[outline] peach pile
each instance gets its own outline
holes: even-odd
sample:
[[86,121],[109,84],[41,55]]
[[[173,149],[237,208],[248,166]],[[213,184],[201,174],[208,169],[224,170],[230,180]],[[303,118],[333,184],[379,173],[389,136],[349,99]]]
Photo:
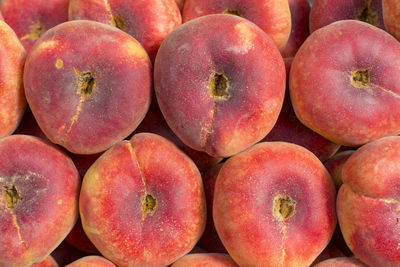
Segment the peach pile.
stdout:
[[38,0],[0,0],[0,267],[315,267],[399,267],[400,261],[400,0]]

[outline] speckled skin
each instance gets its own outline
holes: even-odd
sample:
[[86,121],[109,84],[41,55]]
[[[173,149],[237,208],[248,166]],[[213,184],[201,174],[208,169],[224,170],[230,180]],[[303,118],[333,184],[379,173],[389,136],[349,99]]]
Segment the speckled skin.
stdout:
[[38,35],[32,35],[32,29],[40,24],[43,32],[55,26],[68,20],[68,0],[2,0],[0,4],[0,9],[6,23],[12,27],[28,53],[39,37]]
[[88,256],[77,260],[65,266],[66,267],[117,267],[113,263],[106,259],[100,256]]
[[[236,16],[221,14],[216,14],[201,17],[185,23],[170,34],[161,45],[155,64],[155,91],[160,108],[169,126],[174,132],[185,144],[194,149],[205,152],[215,157],[226,157],[236,154],[262,139],[271,129],[277,120],[283,101],[285,86],[285,72],[284,63],[280,54],[273,42],[259,27],[245,19]],[[213,97],[209,86],[211,78],[214,73],[224,73],[228,82],[229,99],[217,99]]]
[[362,12],[368,3],[370,1],[369,9],[374,18],[371,21],[373,25],[383,29],[385,29],[382,12],[382,0],[336,0],[331,1],[321,0],[314,0],[311,8],[310,17],[309,24],[310,22],[310,32],[313,32],[318,29],[331,23],[341,20],[360,20],[359,16]]
[[338,257],[340,258],[335,258],[329,259],[319,263],[313,267],[369,267],[357,259],[352,257]]
[[397,38],[400,39],[400,2],[396,0],[382,0],[382,4],[383,16],[384,23],[387,30],[389,32]]
[[[28,266],[42,261],[58,246],[75,224],[78,214],[78,198],[80,183],[77,171],[71,159],[60,150],[38,138],[24,135],[14,135],[0,140],[0,237],[0,266]],[[20,198],[12,208],[8,205],[5,188],[15,186]]]
[[213,0],[186,0],[182,14],[182,19],[184,23],[195,18],[211,14],[222,14],[225,10],[230,9],[238,10],[243,17],[254,23],[258,26],[271,37],[278,49],[283,49],[289,38],[291,30],[291,18],[288,0],[263,0],[259,1],[237,0],[221,0],[217,1]]
[[291,16],[291,32],[288,40],[284,48],[281,52],[282,56],[285,58],[294,56],[299,48],[305,40],[310,34],[309,29],[309,21],[310,5],[307,0],[289,0],[289,5]]
[[287,81],[287,86],[283,106],[277,121],[272,130],[261,141],[282,141],[296,144],[305,147],[316,155],[322,162],[325,161],[335,154],[340,147],[341,146],[332,142],[313,131],[301,123],[296,116],[291,103],[289,92],[289,74],[293,58],[285,58],[284,60],[286,69]]
[[[25,93],[30,107],[41,129],[52,142],[63,146],[71,152],[78,154],[94,154],[105,150],[126,137],[136,128],[144,117],[150,104],[152,92],[152,69],[150,61],[146,53],[137,41],[129,35],[113,27],[93,21],[72,21],[57,26],[46,32],[33,48],[26,61],[24,77]],[[90,72],[94,80],[92,92],[87,94],[81,92],[78,87],[78,73]]]
[[52,256],[48,256],[47,258],[46,256],[46,259],[39,263],[31,265],[30,267],[59,267],[59,266]]
[[184,256],[174,263],[171,267],[189,267],[187,266],[194,267],[239,267],[231,258],[228,254],[211,253],[207,254],[208,253],[204,253],[200,254],[189,254]]
[[331,158],[325,162],[324,163],[325,166],[330,174],[335,185],[337,191],[338,191],[343,182],[342,181],[342,170],[344,165],[347,160],[355,151],[356,150],[346,150],[348,151],[343,151],[336,154]]
[[175,0],[137,0],[133,1],[129,0],[71,0],[69,7],[69,20],[78,20],[82,19],[98,21],[109,25],[116,26],[115,22],[113,22],[113,16],[117,16],[123,20],[124,25],[119,27],[139,41],[149,55],[153,62],[161,43],[170,32],[181,24],[182,21],[180,11]]
[[[256,145],[245,151],[234,156],[226,161],[221,169],[216,182],[214,195],[213,214],[216,229],[225,247],[235,262],[241,266],[283,266],[287,267],[296,266],[309,266],[328,244],[336,225],[335,202],[335,190],[329,174],[322,164],[311,152],[297,145],[280,142],[265,142]],[[274,216],[274,199],[280,196],[289,196],[297,203],[291,217],[284,220]]]
[[[346,20],[333,23],[314,32],[305,42],[296,55],[293,61],[290,76],[290,95],[295,112],[301,122],[326,138],[336,143],[348,146],[358,146],[384,136],[400,134],[400,75],[400,43],[389,34],[380,29],[366,23],[353,20]],[[352,72],[368,69],[370,81],[364,86],[358,87],[353,84]],[[354,32],[358,33],[354,39]]]
[[[102,155],[90,168],[84,178],[80,198],[80,211],[83,228],[90,239],[104,256],[119,266],[165,266],[172,263],[190,251],[195,245],[204,230],[206,219],[206,205],[203,187],[200,174],[194,163],[170,141],[158,135],[147,133],[142,133],[134,136],[128,141],[123,141],[118,143]],[[144,213],[142,207],[143,197],[147,194],[153,195],[157,202],[153,213]]]
[[202,248],[209,252],[216,253],[227,253],[227,252],[220,239],[216,231],[214,224],[212,213],[215,183],[220,170],[223,165],[222,163],[212,168],[206,172],[203,176],[203,181],[206,198],[207,208],[207,221],[205,230],[197,245]]
[[180,149],[191,158],[199,169],[200,173],[206,171],[216,164],[222,160],[222,158],[213,157],[204,152],[202,152],[192,149],[183,143],[173,132],[169,127],[164,118],[158,106],[156,98],[154,98],[152,102],[149,110],[146,115],[146,116],[138,127],[133,133],[134,134],[144,132],[148,132],[160,135],[166,138],[171,141]]
[[369,143],[358,149],[345,163],[342,173],[343,184],[338,192],[337,207],[339,222],[345,241],[356,257],[368,265],[384,267],[400,265],[400,255],[398,251],[400,240],[399,222],[400,198],[398,194],[400,187],[399,175],[400,171],[400,136],[382,138]]
[[0,20],[0,138],[7,136],[14,132],[22,119],[26,106],[26,100],[24,94],[23,84],[22,80],[24,64],[26,56],[25,50],[19,41],[13,30],[4,22]]

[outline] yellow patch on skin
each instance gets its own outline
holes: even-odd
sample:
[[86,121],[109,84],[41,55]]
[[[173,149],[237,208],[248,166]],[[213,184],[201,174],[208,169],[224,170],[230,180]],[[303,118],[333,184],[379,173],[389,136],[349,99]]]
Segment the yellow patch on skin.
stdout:
[[38,46],[37,46],[35,50],[37,51],[49,49],[59,47],[60,45],[60,41],[56,40],[47,40],[49,41],[40,42]]
[[125,49],[124,48],[124,52],[126,52],[130,55],[128,56],[133,56],[139,59],[142,59],[149,60],[149,57],[145,50],[137,43],[134,42],[130,40],[126,41],[125,41],[123,45]]
[[62,200],[58,200],[57,203],[59,205],[63,204],[62,203]]
[[45,29],[43,27],[39,22],[36,23],[29,26],[29,33],[21,37],[21,41],[27,39],[36,39],[40,38],[40,37],[45,31]]
[[254,48],[254,39],[256,38],[256,34],[254,32],[250,27],[247,22],[241,22],[237,24],[236,24],[234,28],[236,35],[237,33],[239,43],[235,46],[228,48],[228,50],[232,50],[234,52],[242,53],[246,53],[250,50]]
[[56,66],[57,69],[59,69],[63,67],[63,61],[61,59],[57,59],[56,62],[55,66]]

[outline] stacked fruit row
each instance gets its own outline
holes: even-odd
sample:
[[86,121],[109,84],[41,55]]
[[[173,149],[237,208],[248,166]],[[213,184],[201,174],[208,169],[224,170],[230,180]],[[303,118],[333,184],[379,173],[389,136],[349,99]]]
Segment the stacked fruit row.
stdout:
[[311,8],[306,0],[213,0],[153,0],[149,1],[97,0],[3,0],[0,6],[0,141],[0,267],[7,266],[184,266],[399,266],[400,154],[400,50],[400,6],[396,0],[315,0]]

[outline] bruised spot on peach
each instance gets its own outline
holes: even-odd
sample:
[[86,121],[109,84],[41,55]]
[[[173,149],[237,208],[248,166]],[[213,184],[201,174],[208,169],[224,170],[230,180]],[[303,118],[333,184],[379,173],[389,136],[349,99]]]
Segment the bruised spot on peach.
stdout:
[[247,22],[238,22],[240,23],[236,24],[235,29],[236,32],[240,38],[242,44],[241,45],[243,52],[247,52],[246,53],[251,49],[254,48],[254,40],[256,36],[256,35],[253,30],[249,27]]
[[363,70],[359,70],[351,72],[351,84],[356,87],[359,88],[363,87],[367,87],[370,82],[370,70],[368,69],[361,69]]
[[210,75],[209,83],[208,88],[209,88],[211,97],[215,100],[227,100],[232,96],[229,92],[229,90],[230,86],[229,81],[224,72],[224,71],[220,72],[215,72]]
[[280,221],[284,221],[288,219],[294,215],[295,213],[296,204],[297,202],[287,195],[281,196],[283,195],[279,195],[274,198],[273,211],[273,213],[275,218]]
[[42,25],[41,26],[40,22],[36,22],[38,23],[35,23],[30,26],[29,27],[29,33],[21,37],[21,41],[27,39],[39,39],[42,34],[46,31]]
[[57,69],[61,69],[63,66],[63,60],[59,59],[58,60],[57,58],[56,63],[55,65]]

